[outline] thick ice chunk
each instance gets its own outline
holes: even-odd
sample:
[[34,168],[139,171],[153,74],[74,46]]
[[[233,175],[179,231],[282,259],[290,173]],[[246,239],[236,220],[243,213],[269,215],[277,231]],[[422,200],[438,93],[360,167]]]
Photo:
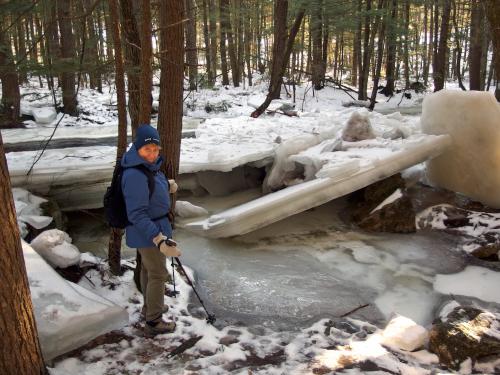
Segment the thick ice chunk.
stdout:
[[179,217],[186,218],[191,218],[208,215],[208,211],[202,207],[197,206],[190,203],[191,202],[183,201],[177,201],[175,205],[175,209],[176,213]]
[[48,263],[55,267],[65,268],[72,265],[78,264],[80,260],[80,252],[75,246],[71,244],[72,240],[67,233],[57,229],[53,229],[42,232],[34,239],[32,240],[31,245],[35,251],[41,255]]
[[48,124],[55,120],[57,115],[57,114],[56,110],[52,107],[43,107],[41,108],[33,108],[32,110],[32,114],[35,119],[35,122],[39,124]]
[[461,193],[495,208],[500,208],[500,160],[499,156],[500,144],[500,107],[492,93],[475,91],[441,91],[431,95],[427,95],[424,100],[421,120],[422,130],[429,134],[449,134],[452,139],[452,146],[445,152],[427,163],[427,171],[429,180],[436,185]]
[[124,309],[101,297],[79,286],[64,279],[55,272],[28,244],[23,241],[23,250],[33,303],[36,322],[42,350],[45,360],[49,360],[57,356],[81,346],[98,336],[113,330],[122,328],[128,321],[128,314]]
[[424,345],[428,339],[428,333],[425,328],[417,324],[412,320],[403,316],[397,316],[390,321],[382,333],[382,342],[387,345],[406,351],[413,351],[424,346]]
[[16,213],[18,221],[18,225],[22,237],[24,238],[28,233],[28,227],[25,225],[28,224],[36,229],[41,229],[47,226],[52,222],[53,218],[49,216],[45,216],[41,215],[42,211],[40,207],[40,203],[46,202],[46,199],[32,195],[29,191],[19,188],[12,188]]

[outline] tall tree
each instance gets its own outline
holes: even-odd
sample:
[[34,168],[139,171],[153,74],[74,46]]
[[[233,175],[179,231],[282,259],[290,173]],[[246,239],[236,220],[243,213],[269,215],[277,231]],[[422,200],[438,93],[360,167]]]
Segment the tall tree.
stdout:
[[141,81],[140,76],[141,52],[141,41],[135,16],[135,0],[120,0],[120,10],[122,18],[122,27],[125,50],[125,56],[127,79],[128,103],[128,109],[131,119],[132,136],[134,137],[139,123],[140,93]]
[[229,59],[232,73],[232,78],[234,87],[239,87],[240,77],[240,71],[237,58],[237,53],[235,44],[234,40],[233,31],[231,24],[230,9],[230,4],[229,0],[220,0],[220,20],[221,18],[220,26],[224,34],[227,39],[227,51],[229,55]]
[[481,67],[483,48],[483,40],[482,35],[484,32],[484,19],[483,8],[478,0],[473,0],[472,3],[471,16],[470,39],[469,68],[470,86],[470,90],[482,90]]
[[484,9],[487,16],[492,36],[493,43],[495,75],[496,85],[495,95],[496,99],[500,102],[500,2],[497,0],[485,0],[483,4],[485,8]]
[[150,122],[152,103],[152,37],[151,14],[150,0],[142,0],[141,3],[142,12],[141,27],[141,70],[140,93],[140,99],[139,122],[141,124],[149,124]]
[[281,85],[283,81],[283,77],[292,51],[295,39],[305,14],[305,9],[301,7],[296,14],[294,22],[288,34],[287,31],[287,24],[288,4],[288,0],[276,0],[275,5],[275,23],[272,68],[269,90],[265,100],[256,110],[252,112],[251,117],[257,118],[265,111],[273,99],[279,98]]
[[186,62],[188,67],[189,87],[190,90],[197,90],[198,61],[197,47],[196,40],[197,37],[196,32],[196,11],[195,4],[193,0],[185,0],[186,14],[188,19],[185,30],[186,38]]
[[57,0],[57,12],[60,35],[61,59],[61,64],[63,65],[62,78],[62,95],[63,99],[64,113],[74,116],[78,115],[77,106],[77,101],[75,87],[75,44],[71,16],[71,0]]
[[162,148],[162,155],[166,161],[162,168],[166,175],[170,178],[176,178],[179,172],[179,168],[183,106],[183,76],[184,47],[183,16],[184,0],[163,0],[160,6],[160,19],[161,33],[160,37],[161,49],[160,103],[159,107],[158,128],[162,144],[166,146]]
[[[115,50],[114,54],[115,58],[115,69],[116,71],[115,80],[117,96],[118,118],[118,140],[117,147],[116,164],[120,163],[122,157],[126,150],[127,134],[127,124],[126,101],[123,58],[120,35],[118,16],[118,5],[117,0],[109,0],[109,4],[111,33]],[[108,255],[111,272],[117,275],[121,275],[121,243],[123,234],[123,230],[118,228],[111,228],[108,249]]]
[[397,26],[397,0],[392,0],[390,10],[391,8],[391,16],[388,21],[387,28],[387,39],[386,43],[387,47],[386,70],[386,85],[382,92],[385,96],[392,96],[394,92],[395,88],[395,74],[396,60],[397,38],[397,34],[396,30]]
[[323,51],[323,7],[322,0],[316,0],[311,2],[312,9],[311,10],[312,14],[311,25],[310,25],[312,37],[312,77],[312,83],[316,91],[319,90],[324,86]]
[[15,64],[13,58],[9,40],[6,34],[0,29],[0,80],[2,84],[2,96],[0,106],[0,127],[19,123],[20,107],[20,95],[18,77]]
[[444,88],[444,81],[445,83],[447,69],[446,68],[447,45],[448,37],[449,24],[451,8],[451,0],[444,0],[444,6],[442,15],[441,20],[441,24],[439,34],[439,40],[434,62],[433,67],[434,91],[438,91]]
[[5,157],[2,137],[0,133],[0,215],[2,222],[0,229],[0,242],[2,246],[2,260],[0,264],[0,274],[2,278],[2,288],[0,288],[0,303],[1,307],[0,322],[0,374],[18,374],[22,375],[41,374],[48,374],[44,364],[40,347],[24,260],[11,189],[10,180]]

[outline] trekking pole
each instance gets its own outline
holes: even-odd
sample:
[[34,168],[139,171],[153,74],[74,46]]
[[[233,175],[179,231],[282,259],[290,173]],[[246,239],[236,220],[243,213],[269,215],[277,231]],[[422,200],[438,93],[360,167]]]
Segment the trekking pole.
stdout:
[[214,314],[210,314],[207,310],[203,302],[193,284],[178,257],[175,257],[175,261],[182,271],[186,278],[188,283],[192,288],[194,292],[205,311],[207,315],[206,319],[207,323],[212,324],[216,321],[216,318]]

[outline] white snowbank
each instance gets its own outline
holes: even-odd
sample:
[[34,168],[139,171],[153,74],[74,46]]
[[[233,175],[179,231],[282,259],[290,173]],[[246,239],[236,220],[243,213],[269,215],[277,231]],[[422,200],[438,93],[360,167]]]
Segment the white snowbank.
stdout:
[[428,339],[428,333],[425,328],[417,324],[412,320],[406,317],[400,315],[390,320],[382,334],[382,342],[386,345],[407,351],[413,351],[422,347],[423,347]]
[[97,295],[81,287],[62,278],[33,250],[31,246],[23,241],[23,251],[34,308],[35,317],[43,355],[45,360],[49,360],[57,356],[79,347],[96,337],[112,330],[119,329],[128,323],[128,314],[124,309]]
[[54,267],[66,268],[72,265],[77,265],[80,261],[80,253],[76,246],[71,244],[72,240],[68,234],[58,229],[52,229],[43,232],[31,241],[32,248],[44,258],[48,263]]
[[52,107],[43,107],[41,108],[33,108],[32,110],[32,114],[35,119],[35,122],[39,124],[48,124],[55,120],[57,116],[57,114],[56,110]]
[[428,176],[431,182],[441,187],[464,194],[492,207],[500,208],[500,160],[498,154],[500,147],[500,107],[492,93],[476,91],[442,91],[426,96],[424,100],[421,121],[423,131],[429,134],[449,134],[452,138],[453,146],[440,156],[428,162]]
[[468,266],[462,271],[455,274],[445,275],[441,274],[436,276],[434,283],[434,289],[438,292],[444,294],[450,294],[468,296],[477,298],[486,301],[498,303],[500,300],[500,273],[478,266]]

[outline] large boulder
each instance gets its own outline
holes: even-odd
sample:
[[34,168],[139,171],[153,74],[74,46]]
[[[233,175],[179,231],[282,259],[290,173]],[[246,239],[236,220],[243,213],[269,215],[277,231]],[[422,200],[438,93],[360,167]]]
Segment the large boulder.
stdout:
[[427,171],[429,181],[436,185],[453,191],[462,193],[491,207],[500,208],[500,159],[497,154],[500,147],[500,107],[492,93],[487,92],[471,91],[466,92],[442,90],[436,93],[429,95],[424,99],[421,120],[422,131],[428,134],[449,134],[452,139],[452,146],[441,155],[427,162]]
[[445,306],[440,314],[440,318],[434,323],[430,332],[429,345],[429,350],[434,353],[437,354],[441,363],[453,369],[459,369],[461,363],[469,358],[474,362],[483,357],[500,355],[500,315],[471,306],[457,306],[452,309]]

